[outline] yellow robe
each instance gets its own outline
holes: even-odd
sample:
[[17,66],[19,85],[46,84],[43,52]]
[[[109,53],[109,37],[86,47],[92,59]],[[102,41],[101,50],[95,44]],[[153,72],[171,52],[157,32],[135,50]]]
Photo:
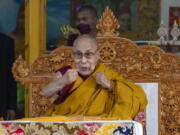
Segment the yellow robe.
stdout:
[[[142,110],[146,107],[147,103],[146,95],[145,94],[141,87],[137,85],[132,82],[126,80],[115,72],[111,70],[104,65],[102,64],[98,64],[94,72],[84,81],[83,81],[81,77],[78,77],[76,81],[71,90],[74,90],[72,94],[65,99],[65,101],[60,104],[56,105],[52,105],[52,107],[47,111],[46,116],[54,116],[58,115],[71,116],[77,116],[81,115],[86,116],[95,116],[106,118],[115,118],[123,120],[128,119],[128,120],[133,119],[136,114],[141,110]],[[113,80],[115,84],[114,89],[111,91],[107,89],[103,89],[100,85],[97,85],[95,79],[95,75],[99,72],[104,72],[108,79]]]

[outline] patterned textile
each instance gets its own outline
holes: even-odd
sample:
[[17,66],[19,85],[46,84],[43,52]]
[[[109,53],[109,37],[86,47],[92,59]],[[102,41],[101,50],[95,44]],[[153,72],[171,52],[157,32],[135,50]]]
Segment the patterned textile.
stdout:
[[[79,121],[59,122],[41,122],[15,121],[6,122],[8,121],[2,121],[0,124],[0,135],[142,135],[142,127],[140,124],[136,122],[130,121]],[[136,126],[136,125],[140,125],[138,128],[141,128],[137,133]]]

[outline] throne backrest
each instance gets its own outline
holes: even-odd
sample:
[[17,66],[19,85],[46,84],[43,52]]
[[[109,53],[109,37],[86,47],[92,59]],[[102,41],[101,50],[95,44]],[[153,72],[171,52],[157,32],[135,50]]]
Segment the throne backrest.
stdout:
[[[130,80],[137,82],[157,82],[160,84],[159,101],[159,120],[160,130],[161,134],[166,135],[164,134],[178,133],[178,127],[179,119],[178,114],[180,110],[179,103],[179,97],[180,89],[179,85],[180,81],[180,58],[171,54],[166,53],[162,50],[157,47],[151,46],[138,46],[132,41],[128,39],[119,37],[117,30],[119,26],[118,21],[108,7],[99,20],[97,24],[98,33],[96,38],[98,42],[100,54],[100,58],[101,62],[116,71],[124,77]],[[20,56],[15,62],[13,68],[13,73],[16,80],[21,82],[30,84],[29,111],[30,116],[34,117],[43,115],[44,113],[49,107],[53,102],[56,97],[53,97],[49,99],[40,95],[40,91],[46,84],[52,80],[52,77],[56,70],[66,65],[74,66],[72,55],[72,47],[62,46],[49,53],[38,57],[29,68],[24,60]]]

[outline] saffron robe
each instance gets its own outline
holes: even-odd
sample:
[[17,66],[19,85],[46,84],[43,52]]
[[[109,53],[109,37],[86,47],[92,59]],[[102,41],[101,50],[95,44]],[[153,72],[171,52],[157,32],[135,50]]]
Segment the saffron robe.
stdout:
[[[82,115],[83,116],[88,116],[97,117],[95,116],[106,118],[115,118],[123,120],[130,120],[134,118],[139,111],[144,109],[145,108],[147,104],[147,100],[146,96],[144,92],[140,86],[135,84],[132,82],[126,80],[117,73],[108,68],[104,65],[99,63],[96,67],[95,71],[85,80],[78,76],[78,77],[70,91],[71,93],[62,103],[58,104],[53,104],[51,108],[46,112],[46,116],[58,116],[56,115],[72,116],[70,117]],[[107,78],[112,81],[114,82],[114,86],[113,90],[105,89],[96,83],[95,77],[97,72],[104,72]]]

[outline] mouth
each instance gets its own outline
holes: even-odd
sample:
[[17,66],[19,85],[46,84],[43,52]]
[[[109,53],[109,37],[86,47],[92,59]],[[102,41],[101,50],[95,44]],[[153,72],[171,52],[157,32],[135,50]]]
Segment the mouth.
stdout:
[[88,67],[80,67],[80,71],[83,72],[91,71],[90,70],[90,68]]

